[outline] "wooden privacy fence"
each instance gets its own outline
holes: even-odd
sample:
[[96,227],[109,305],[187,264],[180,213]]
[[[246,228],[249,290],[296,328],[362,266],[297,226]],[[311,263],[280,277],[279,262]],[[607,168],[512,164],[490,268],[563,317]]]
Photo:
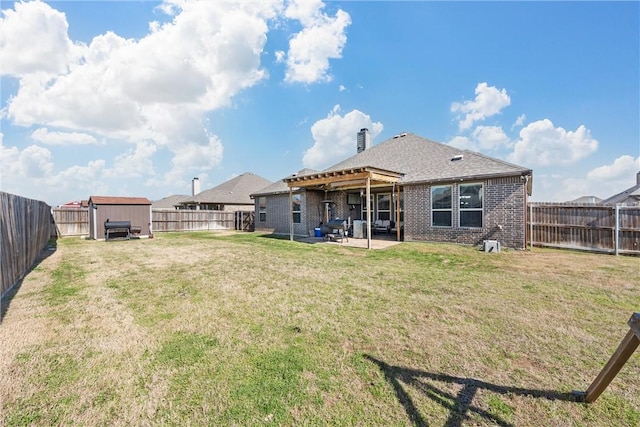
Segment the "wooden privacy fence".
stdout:
[[232,211],[192,210],[166,210],[154,209],[152,212],[152,220],[153,232],[188,231],[197,231],[235,229],[236,219],[236,213]]
[[3,295],[17,283],[28,271],[37,259],[42,250],[47,244],[51,235],[52,218],[50,206],[43,202],[6,193],[0,191],[0,277],[1,295]]
[[533,202],[528,204],[527,231],[529,246],[542,246],[575,249],[616,254],[640,254],[640,206],[608,206],[589,204],[584,205],[556,203]]
[[55,224],[56,236],[84,236],[89,235],[89,225],[88,208],[53,208],[52,213]]
[[[223,230],[229,230],[253,231],[255,213],[248,211],[220,211],[198,210],[152,209],[152,232],[159,232]],[[89,214],[87,208],[53,208],[52,213],[55,224],[55,235],[62,237],[67,236],[89,236]]]

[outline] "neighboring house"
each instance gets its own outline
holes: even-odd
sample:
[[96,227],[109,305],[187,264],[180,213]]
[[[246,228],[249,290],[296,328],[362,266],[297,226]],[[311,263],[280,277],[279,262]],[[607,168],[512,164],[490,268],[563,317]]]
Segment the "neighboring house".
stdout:
[[210,189],[198,193],[183,200],[179,204],[183,209],[201,210],[236,211],[254,211],[254,203],[250,196],[253,193],[266,186],[270,185],[271,181],[257,175],[250,173],[244,173],[238,176]]
[[185,209],[180,203],[190,198],[193,196],[185,195],[172,195],[153,202],[151,207],[154,209]]
[[640,206],[640,172],[638,172],[636,176],[636,185],[633,186],[622,192],[608,198],[602,201],[601,204],[613,206],[617,205],[628,206]]
[[[338,218],[364,222],[370,215],[370,225],[377,221],[391,221],[390,229],[399,238],[403,234],[406,241],[437,241],[477,245],[488,239],[500,241],[504,247],[524,248],[526,244],[526,208],[532,185],[532,170],[477,153],[461,150],[408,133],[402,133],[357,154],[320,172],[301,172],[254,193],[256,212],[256,230],[269,231],[279,234],[290,234],[292,222],[294,235],[306,235],[322,222]],[[369,192],[369,210],[364,203]]]
[[599,204],[602,200],[601,198],[594,196],[583,196],[576,199],[572,200],[566,203],[583,204]]
[[88,200],[83,200],[79,202],[77,201],[68,202],[57,207],[65,209],[70,208],[85,208],[85,210],[88,206]]
[[88,201],[89,207],[89,232],[90,238],[98,240],[104,240],[106,235],[105,224],[106,221],[128,221],[133,228],[139,230],[138,237],[150,237],[152,234],[152,211],[151,207],[152,203],[146,198],[140,197],[120,197],[98,196],[91,196]]

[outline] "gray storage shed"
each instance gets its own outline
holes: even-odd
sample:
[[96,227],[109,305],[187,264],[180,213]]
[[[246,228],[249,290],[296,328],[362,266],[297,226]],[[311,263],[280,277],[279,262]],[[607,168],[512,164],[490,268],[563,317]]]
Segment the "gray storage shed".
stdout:
[[121,221],[130,223],[134,236],[139,237],[152,237],[152,203],[147,198],[141,197],[121,197],[99,196],[91,196],[89,199],[89,237],[96,240],[105,240],[106,235],[105,222]]

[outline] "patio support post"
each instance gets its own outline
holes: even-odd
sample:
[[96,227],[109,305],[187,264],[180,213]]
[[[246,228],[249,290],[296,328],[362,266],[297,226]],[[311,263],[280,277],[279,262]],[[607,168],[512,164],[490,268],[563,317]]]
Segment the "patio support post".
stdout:
[[367,207],[366,211],[367,235],[367,248],[372,250],[371,235],[371,229],[372,231],[371,222],[371,214],[370,210],[371,206],[370,199],[371,192],[370,186],[370,182],[371,178],[367,176],[366,185],[366,200],[365,202]]
[[400,187],[396,184],[394,182],[394,188],[397,188],[396,195],[396,205],[395,209],[396,215],[396,222],[395,220],[396,228],[396,237],[397,241],[400,241],[401,237],[400,216]]
[[289,196],[290,216],[290,241],[294,240],[293,236],[294,236],[293,230],[294,226],[293,219],[293,196],[292,187],[289,187]]

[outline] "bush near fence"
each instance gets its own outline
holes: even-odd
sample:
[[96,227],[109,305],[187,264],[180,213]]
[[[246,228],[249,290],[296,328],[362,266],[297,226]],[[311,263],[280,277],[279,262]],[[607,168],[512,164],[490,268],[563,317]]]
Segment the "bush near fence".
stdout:
[[0,267],[1,292],[2,296],[23,278],[36,261],[41,252],[47,245],[51,235],[52,219],[50,206],[43,202],[7,193],[0,192]]

